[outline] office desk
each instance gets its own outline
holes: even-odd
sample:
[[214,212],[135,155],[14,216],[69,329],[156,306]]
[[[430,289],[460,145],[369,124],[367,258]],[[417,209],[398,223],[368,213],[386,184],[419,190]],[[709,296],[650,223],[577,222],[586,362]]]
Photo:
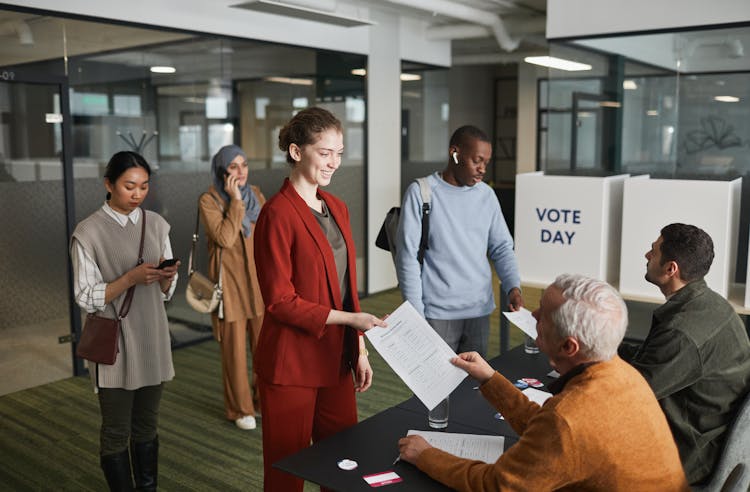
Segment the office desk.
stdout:
[[[450,490],[432,479],[412,465],[404,462],[391,465],[398,454],[398,440],[407,434],[408,429],[431,430],[427,424],[427,409],[415,396],[398,405],[377,414],[348,429],[315,444],[274,464],[279,469],[334,490],[347,491],[371,491],[372,487],[366,483],[362,476],[392,470],[402,477],[403,482],[386,486],[386,491],[443,491]],[[495,411],[484,399],[479,391],[473,389],[478,383],[468,376],[451,395],[449,425],[445,431],[455,433],[504,435],[506,449],[517,441],[517,436],[506,422],[494,418]],[[545,375],[551,370],[545,356],[541,354],[530,355],[523,353],[523,346],[513,350],[490,361],[491,365],[512,380],[524,377],[534,377],[546,384],[552,380]],[[337,462],[343,459],[358,461],[359,467],[351,472],[338,469]]]

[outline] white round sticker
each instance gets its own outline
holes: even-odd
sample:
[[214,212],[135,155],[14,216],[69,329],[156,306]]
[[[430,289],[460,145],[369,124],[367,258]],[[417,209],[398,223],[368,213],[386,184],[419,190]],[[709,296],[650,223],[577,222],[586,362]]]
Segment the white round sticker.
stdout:
[[338,462],[338,467],[342,469],[347,471],[356,469],[358,465],[359,464],[355,461],[347,459],[342,460]]

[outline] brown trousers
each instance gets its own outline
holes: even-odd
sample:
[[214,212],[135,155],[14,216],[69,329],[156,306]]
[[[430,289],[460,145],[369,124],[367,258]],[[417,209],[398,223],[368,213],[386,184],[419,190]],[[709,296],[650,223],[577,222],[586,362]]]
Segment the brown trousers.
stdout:
[[262,315],[256,318],[249,319],[244,322],[229,322],[223,323],[220,345],[221,349],[222,370],[224,401],[227,419],[233,421],[246,415],[255,416],[255,407],[259,406],[258,393],[256,386],[254,372],[250,383],[248,379],[247,352],[247,343],[249,338],[251,354],[254,354],[261,328],[263,319]]

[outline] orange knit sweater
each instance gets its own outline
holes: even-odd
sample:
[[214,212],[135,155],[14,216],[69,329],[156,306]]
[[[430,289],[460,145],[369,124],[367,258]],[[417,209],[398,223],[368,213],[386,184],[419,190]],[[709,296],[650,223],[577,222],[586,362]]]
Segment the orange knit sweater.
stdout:
[[417,466],[435,479],[459,491],[551,490],[602,491],[685,491],[689,490],[674,441],[664,415],[648,385],[638,372],[616,356],[612,360],[592,365],[568,382],[561,393],[549,399],[542,407],[530,401],[504,377],[497,373],[481,387],[482,393],[501,413],[519,435],[521,439],[503,454],[496,463],[490,464],[458,458],[435,448],[428,449],[420,455]]

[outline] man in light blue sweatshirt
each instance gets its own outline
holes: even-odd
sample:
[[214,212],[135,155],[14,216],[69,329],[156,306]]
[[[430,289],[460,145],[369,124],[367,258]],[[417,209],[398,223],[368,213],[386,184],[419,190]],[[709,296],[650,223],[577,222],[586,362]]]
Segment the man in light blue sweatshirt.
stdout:
[[397,236],[396,271],[402,294],[457,353],[475,351],[486,357],[489,332],[489,316],[495,307],[489,258],[502,282],[502,288],[508,295],[510,310],[516,311],[523,306],[518,268],[513,249],[513,242],[494,191],[482,181],[492,153],[492,147],[486,134],[474,126],[463,126],[455,131],[450,140],[448,164],[443,172],[437,172],[427,178],[431,193],[428,245],[422,266],[417,259],[422,227],[422,201],[418,182],[411,183],[404,196]]

